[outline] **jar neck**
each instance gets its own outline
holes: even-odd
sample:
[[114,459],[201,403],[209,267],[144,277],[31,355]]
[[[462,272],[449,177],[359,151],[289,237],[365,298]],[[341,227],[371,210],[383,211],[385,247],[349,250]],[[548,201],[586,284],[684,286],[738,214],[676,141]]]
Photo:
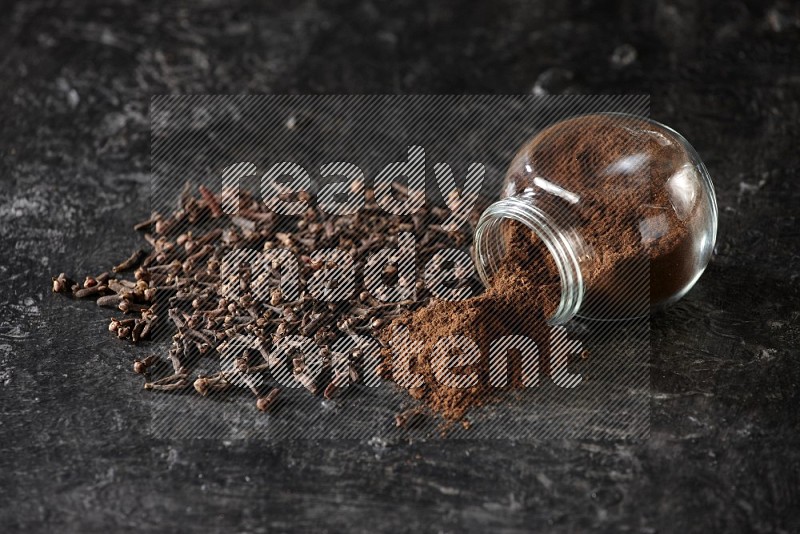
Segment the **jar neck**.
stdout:
[[548,320],[549,324],[562,324],[575,317],[583,301],[585,292],[584,281],[580,266],[581,252],[584,248],[582,238],[559,216],[560,210],[548,205],[548,201],[528,192],[523,193],[500,200],[490,205],[481,216],[475,230],[475,263],[479,276],[484,284],[488,287],[493,276],[499,269],[506,252],[506,245],[502,230],[503,223],[512,220],[522,223],[532,231],[544,244],[552,257],[557,268],[560,280],[561,294],[557,309]]

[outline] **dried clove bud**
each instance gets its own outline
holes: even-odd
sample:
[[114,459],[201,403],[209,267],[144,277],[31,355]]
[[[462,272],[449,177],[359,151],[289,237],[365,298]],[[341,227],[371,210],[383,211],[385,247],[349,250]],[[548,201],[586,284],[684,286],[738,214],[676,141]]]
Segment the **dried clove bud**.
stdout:
[[99,307],[108,307],[117,308],[122,301],[122,296],[117,294],[112,294],[99,297],[96,302]]
[[116,273],[127,271],[135,268],[143,261],[147,254],[144,250],[140,249],[135,251],[131,256],[119,264],[114,266],[112,270]]
[[262,412],[265,412],[269,410],[273,407],[280,393],[280,389],[274,388],[265,396],[257,398],[256,405],[257,409]]
[[76,298],[85,298],[97,295],[107,290],[109,288],[105,285],[91,285],[91,286],[83,288],[73,292],[73,296]]
[[66,277],[65,273],[61,273],[56,277],[52,277],[52,291],[56,293],[64,293],[71,289],[73,285],[75,285],[74,281]]
[[157,361],[157,357],[154,355],[150,355],[143,359],[135,359],[133,366],[133,372],[137,374],[144,374],[148,371],[149,367],[153,365]]

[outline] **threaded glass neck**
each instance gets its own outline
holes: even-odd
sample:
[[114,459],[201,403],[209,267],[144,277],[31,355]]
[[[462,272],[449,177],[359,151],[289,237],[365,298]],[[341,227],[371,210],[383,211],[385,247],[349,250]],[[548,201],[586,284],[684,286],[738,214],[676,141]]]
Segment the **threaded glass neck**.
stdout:
[[557,309],[548,320],[549,325],[562,324],[570,320],[577,314],[584,297],[584,282],[579,263],[579,256],[575,241],[575,236],[533,202],[532,195],[522,193],[521,194],[503,199],[492,204],[481,215],[475,231],[475,263],[481,281],[488,287],[494,275],[499,269],[506,252],[506,245],[502,231],[503,223],[508,220],[518,221],[530,229],[543,242],[553,259],[559,274],[561,290],[560,300]]

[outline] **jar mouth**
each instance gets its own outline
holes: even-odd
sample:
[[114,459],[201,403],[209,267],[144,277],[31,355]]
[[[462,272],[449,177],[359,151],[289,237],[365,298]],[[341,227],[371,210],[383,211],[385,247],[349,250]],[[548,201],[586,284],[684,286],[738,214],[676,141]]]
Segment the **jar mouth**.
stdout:
[[523,224],[528,228],[543,242],[553,259],[558,271],[561,289],[558,307],[547,322],[552,325],[563,324],[576,316],[584,297],[585,289],[573,236],[559,226],[543,211],[524,198],[523,195],[505,198],[490,205],[481,216],[475,230],[475,266],[482,283],[489,288],[493,276],[499,269],[502,261],[506,254],[506,244],[503,237],[502,228],[505,221],[512,220]]

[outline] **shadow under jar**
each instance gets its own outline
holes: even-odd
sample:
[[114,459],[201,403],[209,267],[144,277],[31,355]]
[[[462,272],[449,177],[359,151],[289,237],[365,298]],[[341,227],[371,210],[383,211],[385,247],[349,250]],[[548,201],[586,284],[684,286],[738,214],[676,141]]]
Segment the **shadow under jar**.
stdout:
[[517,221],[530,229],[531,240],[546,246],[560,279],[560,302],[548,322],[559,325],[577,316],[605,320],[636,318],[679,299],[696,283],[711,257],[717,230],[717,206],[711,178],[696,152],[682,136],[668,127],[648,119],[620,114],[593,114],[565,120],[546,128],[525,144],[512,161],[504,181],[499,200],[485,209],[475,230],[476,268],[484,284],[489,285],[507,252],[509,221]]

